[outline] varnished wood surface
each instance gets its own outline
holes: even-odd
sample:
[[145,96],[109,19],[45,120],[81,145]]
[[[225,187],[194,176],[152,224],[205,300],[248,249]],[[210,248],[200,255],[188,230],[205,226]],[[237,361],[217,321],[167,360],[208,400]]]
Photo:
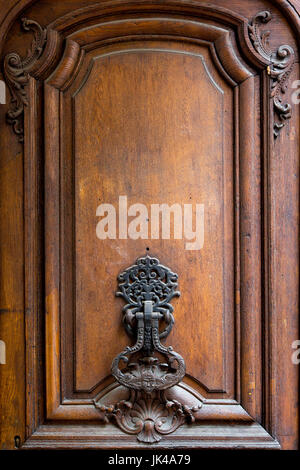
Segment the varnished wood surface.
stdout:
[[[24,369],[25,361],[23,340],[24,336],[23,269],[23,207],[23,191],[22,182],[23,176],[22,155],[18,146],[12,147],[9,157],[4,161],[5,154],[1,151],[0,178],[1,184],[0,209],[0,248],[1,258],[0,281],[0,295],[1,299],[0,310],[0,339],[6,343],[6,364],[0,365],[0,377],[1,381],[0,404],[1,416],[0,437],[1,441],[0,448],[15,448],[15,436],[24,436],[25,426],[25,378]],[[9,271],[14,274],[10,276],[6,275]],[[4,137],[5,129],[0,137]]]
[[[254,423],[252,424],[243,426],[242,430],[236,425],[221,426],[216,424],[203,425],[191,427],[187,426],[180,427],[173,435],[167,437],[163,442],[156,445],[155,449],[173,449],[177,442],[184,450],[200,447],[203,449],[222,449],[226,448],[239,449],[280,449],[279,443],[275,441],[260,427]],[[79,428],[73,425],[67,425],[65,435],[62,435],[59,427],[53,426],[41,427],[26,443],[24,448],[33,449],[45,448],[50,449],[72,449],[74,446],[89,449],[114,449],[121,444],[123,449],[136,449],[136,442],[132,437],[123,433],[108,425],[105,430],[99,433],[99,427],[89,426],[85,428]],[[144,449],[150,447],[140,443],[139,448]],[[43,448],[41,445],[42,441],[44,444]]]
[[[18,144],[12,131],[4,122],[6,107],[0,107],[1,127],[1,265],[0,304],[1,339],[6,340],[8,364],[0,367],[1,379],[0,395],[4,419],[1,431],[1,448],[13,448],[17,435],[30,446],[67,447],[75,445],[99,447],[104,434],[118,436],[115,445],[134,447],[135,443],[111,427],[98,428],[99,438],[91,439],[92,428],[72,428],[75,438],[70,438],[70,429],[58,424],[51,428],[41,427],[45,401],[48,416],[54,419],[95,419],[97,415],[89,400],[102,387],[97,385],[109,372],[110,360],[128,341],[118,320],[123,302],[114,298],[116,275],[143,253],[146,247],[179,274],[182,298],[175,303],[176,327],[167,341],[185,356],[188,366],[187,382],[210,400],[229,398],[242,408],[235,416],[249,415],[263,425],[246,428],[244,436],[238,424],[203,428],[210,437],[202,437],[200,428],[189,429],[195,447],[251,446],[298,448],[298,367],[291,364],[291,343],[298,338],[298,244],[299,107],[293,105],[293,116],[274,145],[272,133],[273,106],[265,99],[269,91],[263,63],[249,63],[250,54],[244,43],[223,47],[225,36],[218,39],[214,31],[174,21],[153,20],[146,23],[140,10],[126,25],[127,34],[159,34],[162,30],[172,36],[186,28],[185,33],[216,42],[218,61],[200,44],[188,44],[177,38],[177,47],[186,54],[154,52],[124,53],[131,43],[105,45],[109,56],[95,60],[94,67],[79,93],[72,98],[86,75],[90,57],[103,54],[106,37],[121,35],[123,26],[113,23],[93,28],[101,16],[91,14],[94,2],[74,0],[67,2],[16,2],[6,17],[7,3],[2,9],[1,31],[13,25],[2,46],[4,54],[16,50],[24,58],[31,39],[30,34],[21,33],[16,12],[28,6],[21,14],[37,20],[44,26],[51,24],[60,33],[51,32],[45,53],[32,72],[41,80],[41,87],[33,78],[27,86],[31,104],[25,111],[25,146]],[[95,237],[95,227],[85,229],[98,221],[93,213],[99,201],[113,203],[121,191],[131,195],[128,203],[179,202],[203,202],[211,215],[210,199],[214,200],[215,215],[208,221],[207,252],[184,252],[183,241],[110,241],[109,247]],[[260,10],[270,9],[274,17],[269,26],[271,48],[284,43],[293,46],[298,62],[296,12],[289,2],[214,0],[219,19],[224,8],[249,20]],[[174,38],[152,38],[134,47],[153,49],[175,48]],[[207,416],[225,412],[226,405],[206,404]],[[166,446],[178,442],[185,445],[183,429],[164,441]],[[211,76],[222,92],[210,86],[211,79],[196,56],[201,53]],[[159,2],[151,9],[173,18],[166,4]],[[59,34],[71,37],[64,52]],[[295,66],[291,80],[297,80],[299,71]],[[86,30],[76,23],[78,18],[90,28]],[[224,142],[222,157],[220,137],[222,127]],[[220,445],[218,436],[223,433],[228,436]],[[88,196],[98,187],[96,200]],[[99,278],[108,296],[98,288]],[[176,13],[179,17],[183,8],[176,5]],[[165,202],[175,186],[178,191]],[[109,310],[111,316],[104,316],[103,306]],[[115,10],[110,20],[120,19]],[[47,280],[43,288],[44,263]],[[77,294],[72,296],[69,282]],[[201,165],[195,156],[202,154]],[[49,75],[45,90],[42,83]],[[75,227],[74,241],[70,228]]]
[[[166,52],[153,45],[149,48],[109,56],[98,59],[85,85],[74,99],[74,129],[89,129],[88,137],[76,131],[75,149],[76,251],[77,276],[76,281],[76,389],[89,390],[110,372],[111,359],[129,342],[119,321],[122,302],[115,298],[114,281],[121,270],[149,249],[149,254],[155,256],[178,273],[182,295],[175,308],[176,326],[168,341],[178,351],[185,354],[188,374],[195,378],[209,390],[226,390],[224,364],[226,359],[223,342],[226,335],[225,324],[229,330],[232,321],[233,299],[229,297],[227,306],[222,305],[225,292],[233,292],[233,279],[223,273],[232,263],[233,233],[231,227],[232,188],[230,184],[232,172],[228,147],[226,152],[223,148],[223,133],[225,114],[230,119],[232,95],[224,83],[222,90],[208,73],[205,59],[196,55],[171,51],[173,46],[166,43]],[[205,204],[205,256],[199,251],[186,251],[186,240],[174,240],[171,229],[171,240],[100,240],[95,237],[95,207],[107,201],[118,207],[120,194],[128,196],[128,206],[143,201],[150,213],[151,204]],[[96,360],[99,344],[103,347],[103,355]],[[203,136],[214,133],[216,137],[207,142]],[[87,114],[84,110],[87,102],[94,103]],[[222,239],[228,239],[228,248],[223,246]],[[229,204],[224,208],[225,190]],[[224,87],[229,95],[224,103]],[[94,363],[94,367],[87,372],[89,363]],[[211,344],[214,344],[215,353],[211,355]],[[230,343],[235,339],[227,337]]]

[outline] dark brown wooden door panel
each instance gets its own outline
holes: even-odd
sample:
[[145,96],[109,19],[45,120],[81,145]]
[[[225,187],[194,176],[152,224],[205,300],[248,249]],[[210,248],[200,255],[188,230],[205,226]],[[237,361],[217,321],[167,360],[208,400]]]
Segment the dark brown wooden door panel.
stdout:
[[[20,418],[17,432],[25,448],[205,447],[298,448],[298,368],[292,361],[292,342],[298,339],[297,280],[299,109],[292,97],[292,85],[298,76],[298,56],[295,32],[299,24],[289,9],[290,25],[280,9],[281,2],[242,2],[216,1],[214,5],[203,2],[77,2],[66,6],[55,4],[44,20],[41,15],[48,5],[40,0],[27,9],[23,26],[36,37],[26,60],[22,38],[30,42],[30,34],[25,34],[11,47],[18,23],[17,16],[3,48],[3,74],[15,100],[5,108],[11,128],[3,122],[4,161],[9,160],[10,152],[23,151],[24,173],[18,177],[24,184],[24,264],[25,318],[24,323],[26,362],[23,385],[18,396],[26,417]],[[185,379],[167,391],[168,400],[194,410],[182,423],[174,410],[174,432],[168,433],[152,414],[154,444],[148,441],[145,422],[141,434],[124,430],[117,416],[127,423],[127,409],[116,410],[122,400],[131,400],[128,390],[111,376],[112,360],[134,340],[127,335],[122,322],[123,299],[116,297],[118,275],[142,256],[154,257],[177,274],[181,297],[173,300],[175,324],[164,345],[173,347],[186,361]],[[162,203],[171,208],[168,231],[155,211]],[[113,228],[105,240],[98,224],[110,210],[113,217],[105,229]],[[17,269],[4,264],[4,277]],[[266,29],[271,29],[268,47],[263,40]],[[8,443],[9,426],[3,440],[4,447],[11,447]],[[163,401],[158,409],[165,416]],[[10,51],[18,49],[19,59]]]

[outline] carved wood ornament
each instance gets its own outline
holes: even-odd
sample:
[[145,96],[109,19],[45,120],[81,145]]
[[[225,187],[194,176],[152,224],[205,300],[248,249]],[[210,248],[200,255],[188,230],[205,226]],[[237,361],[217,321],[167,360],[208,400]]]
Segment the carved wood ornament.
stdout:
[[[169,302],[176,296],[180,296],[180,292],[176,290],[178,276],[168,268],[160,264],[158,259],[147,256],[137,260],[136,264],[132,265],[119,275],[119,291],[115,294],[122,297],[127,302],[123,309],[123,321],[126,331],[137,338],[134,347],[127,347],[113,361],[111,369],[112,374],[119,383],[130,390],[130,396],[128,401],[123,401],[111,406],[106,406],[94,401],[95,406],[105,413],[106,422],[113,417],[121,429],[130,434],[137,434],[137,439],[142,442],[153,443],[161,440],[161,435],[171,433],[184,423],[194,421],[193,412],[198,411],[201,405],[191,408],[176,401],[169,401],[165,394],[165,390],[179,383],[185,375],[185,364],[183,358],[170,346],[166,348],[160,343],[160,339],[166,337],[171,330],[174,323],[173,308]],[[160,362],[158,358],[153,356],[156,351],[166,358],[166,362]],[[159,329],[159,321],[165,322],[166,326],[161,332]],[[126,368],[120,369],[119,364],[122,360]],[[128,362],[132,355],[136,358],[134,362]]]
[[43,28],[35,21],[24,18],[22,20],[22,26],[25,31],[33,31],[34,35],[34,39],[28,52],[26,58],[23,59],[15,52],[10,53],[5,56],[4,63],[4,75],[11,94],[11,104],[7,114],[7,122],[13,126],[13,130],[18,136],[21,143],[24,139],[23,119],[24,107],[28,105],[28,100],[25,88],[29,80],[29,73],[35,63],[41,55],[45,47],[47,35],[47,30]]
[[294,49],[288,45],[280,45],[276,51],[272,51],[269,47],[268,43],[268,39],[270,35],[270,31],[261,31],[261,25],[268,23],[272,18],[270,11],[263,11],[256,14],[249,26],[249,30],[250,38],[256,51],[265,59],[270,60],[270,65],[268,68],[268,73],[272,79],[271,92],[271,97],[273,100],[274,106],[274,110],[276,114],[276,121],[274,118],[274,126],[273,130],[275,139],[277,138],[281,130],[285,125],[287,120],[291,118],[291,105],[288,103],[283,103],[283,95],[285,94],[288,87],[288,81],[294,65]]
[[[273,100],[274,108],[277,118],[274,123],[273,132],[276,139],[281,130],[285,125],[287,120],[291,118],[291,105],[288,103],[283,103],[282,95],[284,95],[288,87],[288,81],[294,65],[294,49],[288,45],[280,45],[276,51],[271,51],[268,45],[269,31],[261,32],[261,25],[268,23],[272,18],[270,11],[263,11],[256,14],[249,25],[249,32],[250,38],[255,49],[263,58],[269,61],[268,72],[272,80],[271,89],[271,97]],[[7,54],[4,60],[4,75],[12,97],[10,108],[7,113],[7,122],[13,126],[13,130],[19,137],[19,141],[23,143],[24,137],[23,120],[24,106],[28,106],[28,101],[25,87],[28,83],[30,71],[43,52],[47,38],[47,29],[42,27],[35,21],[24,18],[22,20],[22,26],[25,31],[33,31],[34,35],[34,39],[25,59],[23,59],[15,52]]]

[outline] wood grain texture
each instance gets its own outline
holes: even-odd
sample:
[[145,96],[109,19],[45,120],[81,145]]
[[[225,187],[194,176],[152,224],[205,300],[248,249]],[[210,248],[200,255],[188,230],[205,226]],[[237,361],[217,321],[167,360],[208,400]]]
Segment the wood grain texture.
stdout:
[[[69,154],[70,143],[68,144],[67,138],[70,132],[68,123],[72,121],[72,115],[69,110],[60,121],[62,122],[62,132],[66,137],[61,143],[61,145],[64,150],[67,159]],[[65,246],[67,251],[66,252],[65,263],[63,263],[64,271],[68,265],[72,264],[72,252],[70,249],[72,242],[72,236],[68,235],[69,232],[68,231],[69,227],[73,225],[70,222],[70,220],[66,220],[66,229],[64,229],[64,240],[66,240]],[[71,214],[72,208],[68,199],[65,199],[63,195],[65,194],[70,195],[70,186],[67,186],[62,195],[63,201],[67,201],[62,204],[62,208],[65,214]],[[71,305],[71,296],[63,294],[62,298],[63,302],[62,311],[67,312],[66,305]],[[68,339],[67,344],[64,340],[66,354],[66,357],[70,358],[72,354],[72,350],[68,344],[73,344],[73,340]],[[66,165],[63,165],[64,171],[63,181],[67,183],[69,181],[72,171],[68,170]],[[60,72],[58,70],[53,77],[50,77],[49,84],[53,84],[57,86],[56,78]],[[227,342],[226,354],[232,354],[233,348],[232,340],[230,347],[230,342]],[[70,324],[72,321],[72,308],[70,312],[67,318],[68,318],[66,324]],[[229,156],[230,150],[230,141],[231,140],[227,139],[226,144],[226,149]],[[67,276],[67,279],[70,279],[72,277],[72,273],[69,269]],[[227,326],[229,332],[230,330],[230,324],[228,321],[224,321]],[[70,408],[65,406],[66,413],[68,409],[68,416],[70,416]],[[69,367],[70,362],[69,359],[66,363],[66,368]],[[230,208],[230,195],[228,195],[228,204]],[[49,375],[50,379],[53,375],[53,368],[51,373],[50,371]],[[229,377],[229,368],[227,368],[227,377]],[[81,78],[84,84],[86,83],[86,79]],[[51,147],[56,146],[54,142],[53,145],[47,144]],[[92,347],[94,347],[94,341],[91,342]],[[151,29],[152,25],[149,21],[149,26]],[[230,226],[232,223],[225,222]],[[67,127],[64,127],[64,122],[65,122]],[[228,128],[230,128],[230,123],[228,123]],[[90,42],[89,37],[87,42],[91,43]],[[243,74],[240,78],[242,80],[243,78]],[[55,113],[52,118],[55,119]],[[93,353],[92,356],[95,357],[95,353]],[[121,47],[125,48],[126,44]],[[80,84],[80,76],[78,81]],[[105,113],[108,115],[108,119],[109,117],[109,113]],[[62,292],[64,292],[64,288],[62,288]],[[222,358],[221,363],[224,362]],[[228,363],[231,364],[232,360]],[[79,85],[79,86],[81,90],[81,85]],[[66,282],[66,286],[69,284]],[[243,70],[243,67],[240,69]],[[61,219],[64,220],[64,217]],[[75,37],[73,34],[73,38]],[[52,120],[50,117],[50,121]],[[228,240],[230,240],[230,236]],[[86,125],[83,126],[86,127]],[[83,407],[82,410],[83,413]],[[83,76],[84,78],[84,73]],[[51,133],[50,136],[51,138]],[[68,290],[69,292],[69,287]],[[108,364],[109,366],[109,361]],[[67,404],[66,400],[65,401]],[[75,419],[75,414],[74,417]],[[101,34],[101,30],[100,31]],[[80,342],[79,343],[80,346]]]
[[[49,1],[17,1],[1,23],[3,57],[13,51],[24,57],[31,41],[19,33],[18,10],[48,28],[47,45],[32,69],[26,88],[29,106],[25,110],[25,141],[23,149],[14,141],[12,131],[1,123],[1,218],[6,223],[1,225],[1,321],[8,349],[9,369],[1,367],[1,396],[6,418],[1,435],[1,448],[13,448],[15,435],[28,447],[66,448],[73,447],[136,447],[136,441],[113,427],[91,424],[102,419],[91,400],[113,385],[109,375],[110,361],[128,341],[120,324],[122,303],[114,298],[117,274],[148,249],[178,273],[183,299],[174,302],[176,327],[168,340],[185,358],[189,368],[184,387],[192,387],[204,404],[196,415],[202,426],[184,427],[162,441],[162,446],[279,448],[298,448],[299,424],[298,396],[299,368],[291,363],[291,343],[298,338],[299,108],[293,104],[293,115],[273,145],[273,108],[269,99],[270,81],[266,72],[267,61],[257,55],[247,34],[248,22],[261,10],[272,11],[270,46],[275,51],[280,44],[289,44],[295,51],[296,64],[290,82],[299,78],[297,33],[300,23],[291,2],[215,0],[213,8],[205,2],[149,2],[105,1],[95,5],[93,1],[73,0],[61,3]],[[129,196],[128,203],[204,202],[208,210],[206,222],[207,251],[185,252],[182,240],[96,240],[96,209],[100,202],[116,202],[121,192]],[[44,403],[48,417],[57,422],[45,425]],[[65,425],[66,418],[75,421],[74,425]],[[186,396],[181,387],[177,397]],[[121,398],[120,389],[113,396]]]
[[261,221],[260,208],[260,163],[259,154],[255,152],[256,148],[255,135],[256,120],[255,109],[255,86],[254,77],[244,82],[240,87],[239,108],[241,116],[249,116],[248,121],[241,119],[239,132],[240,158],[239,164],[240,172],[239,180],[240,190],[240,209],[243,215],[240,222],[240,259],[241,269],[240,273],[241,329],[241,401],[245,408],[255,419],[259,420],[261,393],[261,361],[256,361],[261,355],[261,342],[256,340],[261,337],[261,275],[260,252],[261,247],[260,240]]
[[[170,436],[166,436],[160,443],[155,444],[155,449],[174,449],[177,445],[181,448],[186,449],[196,448],[207,449],[280,449],[280,445],[275,441],[257,424],[244,425],[241,427],[233,424],[225,426],[212,423],[207,425],[183,426]],[[98,449],[115,449],[121,445],[123,449],[136,449],[137,447],[134,437],[125,434],[118,430],[114,427],[107,425],[104,432],[99,433],[99,426],[87,426],[84,428],[77,427],[73,425],[66,425],[64,434],[61,433],[61,428],[54,425],[48,426],[41,426],[24,445],[24,449],[70,449],[75,448]],[[139,449],[149,449],[149,445],[139,443]]]
[[42,337],[44,329],[44,320],[40,313],[44,308],[44,294],[41,273],[43,269],[43,261],[44,251],[41,227],[43,220],[42,195],[39,190],[42,179],[42,172],[41,161],[42,145],[40,119],[42,113],[41,104],[41,87],[34,79],[29,78],[29,87],[31,98],[29,105],[25,110],[24,123],[24,131],[31,137],[26,140],[24,148],[24,210],[25,214],[24,223],[24,257],[25,277],[27,281],[25,285],[25,342],[32,346],[26,348],[26,394],[34,399],[26,401],[26,436],[30,436],[37,427],[40,421],[40,417],[43,407],[43,398],[41,394],[41,379],[44,375],[42,364]]
[[[24,291],[23,258],[23,169],[22,154],[18,146],[13,143],[8,146],[7,144],[11,130],[7,127],[1,130],[1,147],[0,170],[1,191],[0,196],[0,287],[0,339],[6,343],[6,364],[0,364],[0,402],[1,416],[0,429],[1,449],[15,449],[15,436],[19,436],[21,441],[24,442],[25,434],[25,379],[24,368],[25,364],[24,347]],[[3,106],[1,106],[1,122],[5,118]]]
[[[222,240],[226,238],[230,247],[230,232],[218,224],[220,220],[226,220],[226,227],[230,227],[230,201],[227,210],[223,208],[223,191],[230,193],[230,188],[224,187],[223,172],[231,171],[229,161],[225,169],[222,128],[224,121],[223,91],[208,74],[204,60],[199,56],[168,52],[169,47],[166,43],[167,52],[149,49],[118,54],[98,59],[84,86],[74,98],[75,174],[76,225],[75,229],[76,245],[76,377],[77,389],[88,390],[110,372],[111,359],[126,342],[126,338],[120,341],[120,299],[115,299],[114,282],[120,270],[149,248],[151,254],[163,256],[162,263],[171,266],[179,275],[182,294],[180,302],[176,302],[176,328],[169,339],[178,351],[185,351],[189,374],[201,382],[209,390],[224,390],[224,324],[232,321],[228,315],[231,308],[223,312],[223,299],[226,291],[233,291],[228,276],[224,285],[225,255]],[[206,213],[205,258],[199,251],[187,252],[184,240],[146,240],[99,240],[95,235],[95,210],[99,204],[107,202],[117,207],[120,195],[128,196],[128,206],[142,201],[150,212],[151,204],[176,204],[204,204]],[[209,142],[205,142],[204,135],[214,133],[216,137]],[[84,112],[86,102],[94,102],[88,113]],[[100,344],[103,351],[96,365],[97,350]],[[96,366],[87,373],[87,364],[92,362]],[[89,129],[89,135],[79,133],[77,129]],[[107,340],[115,345],[115,350],[105,346]],[[228,96],[226,111],[229,116],[230,110]],[[215,349],[214,355],[210,355],[212,343]],[[108,339],[106,331],[112,331]],[[188,349],[191,341],[194,348]],[[92,188],[97,188],[93,195]],[[230,253],[226,254],[230,261]]]

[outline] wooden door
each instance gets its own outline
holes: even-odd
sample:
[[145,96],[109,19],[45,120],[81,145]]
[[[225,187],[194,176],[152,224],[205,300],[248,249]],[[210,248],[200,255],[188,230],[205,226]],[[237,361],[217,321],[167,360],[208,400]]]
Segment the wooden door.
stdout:
[[[6,364],[0,365],[3,426],[1,448],[158,448],[298,448],[298,367],[293,357],[298,338],[298,227],[299,109],[297,100],[299,17],[288,1],[121,1],[22,1],[13,3],[2,23],[2,78],[7,86],[7,104],[1,107],[1,339],[6,344]],[[138,351],[134,365],[111,369],[113,359],[136,343],[139,321],[143,322],[144,359]],[[150,355],[146,353],[148,307],[151,311]],[[146,371],[155,375],[142,380],[136,377]],[[160,320],[156,339],[154,322]],[[153,287],[153,275],[160,282]]]

